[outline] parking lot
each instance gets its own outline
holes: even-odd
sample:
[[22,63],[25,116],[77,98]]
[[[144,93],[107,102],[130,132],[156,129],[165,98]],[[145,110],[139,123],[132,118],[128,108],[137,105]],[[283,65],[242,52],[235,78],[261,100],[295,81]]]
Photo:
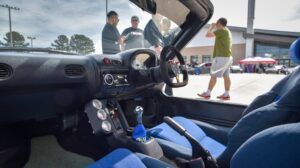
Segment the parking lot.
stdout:
[[[270,90],[270,88],[280,80],[287,75],[269,74],[255,74],[245,73],[243,74],[231,74],[232,85],[230,94],[232,98],[226,102],[238,103],[247,105],[252,102],[255,97],[264,93]],[[189,75],[189,84],[183,88],[179,88],[173,89],[174,96],[181,97],[201,99],[197,94],[206,90],[209,81],[210,75]],[[221,101],[215,98],[224,92],[223,79],[219,78],[216,85],[211,95],[211,100],[216,101]]]

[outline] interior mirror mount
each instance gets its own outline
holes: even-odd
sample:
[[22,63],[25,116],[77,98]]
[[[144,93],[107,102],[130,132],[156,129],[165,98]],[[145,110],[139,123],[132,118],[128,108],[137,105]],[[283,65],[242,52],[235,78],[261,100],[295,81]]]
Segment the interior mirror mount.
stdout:
[[143,10],[152,14],[156,14],[156,2],[153,0],[129,0],[133,3],[139,7]]

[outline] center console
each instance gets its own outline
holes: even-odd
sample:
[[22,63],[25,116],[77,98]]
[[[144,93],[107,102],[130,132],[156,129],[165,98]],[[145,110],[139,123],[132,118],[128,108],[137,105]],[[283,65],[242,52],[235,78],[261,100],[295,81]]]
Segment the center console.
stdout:
[[108,99],[102,100],[94,99],[85,106],[85,111],[87,115],[94,134],[101,136],[106,137],[112,148],[126,148],[132,150],[133,152],[137,152],[145,154],[159,159],[163,156],[163,152],[160,146],[154,138],[150,137],[142,141],[135,140],[132,136],[134,129],[128,125],[127,121],[122,110],[122,109],[116,99]]

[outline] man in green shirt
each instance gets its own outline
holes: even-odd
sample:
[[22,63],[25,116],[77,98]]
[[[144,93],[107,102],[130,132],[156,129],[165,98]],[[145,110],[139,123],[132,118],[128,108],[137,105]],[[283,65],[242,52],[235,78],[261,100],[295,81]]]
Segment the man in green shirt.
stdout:
[[219,78],[223,77],[224,80],[225,92],[221,95],[216,98],[226,100],[230,99],[229,91],[230,89],[231,81],[229,76],[230,68],[231,64],[232,66],[232,36],[230,31],[227,27],[227,19],[225,18],[220,18],[216,23],[212,23],[210,27],[207,32],[206,37],[210,38],[215,37],[215,43],[213,53],[213,59],[211,69],[211,77],[209,83],[208,90],[200,94],[197,95],[204,98],[210,98],[211,91],[212,91],[217,81],[217,78]]

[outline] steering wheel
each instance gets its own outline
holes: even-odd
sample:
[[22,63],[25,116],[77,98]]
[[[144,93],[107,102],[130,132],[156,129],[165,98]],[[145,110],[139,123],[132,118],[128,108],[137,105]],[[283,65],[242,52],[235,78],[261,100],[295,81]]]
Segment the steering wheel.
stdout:
[[[164,47],[161,53],[160,60],[160,68],[162,77],[165,83],[169,86],[173,88],[176,88],[186,86],[188,82],[188,74],[183,57],[179,51],[173,46],[169,45],[169,46]],[[179,62],[179,66],[175,63],[170,62],[170,58],[177,58]],[[176,82],[177,83],[173,83],[173,79],[175,76]],[[180,77],[181,75],[183,76],[182,81],[180,81]]]

